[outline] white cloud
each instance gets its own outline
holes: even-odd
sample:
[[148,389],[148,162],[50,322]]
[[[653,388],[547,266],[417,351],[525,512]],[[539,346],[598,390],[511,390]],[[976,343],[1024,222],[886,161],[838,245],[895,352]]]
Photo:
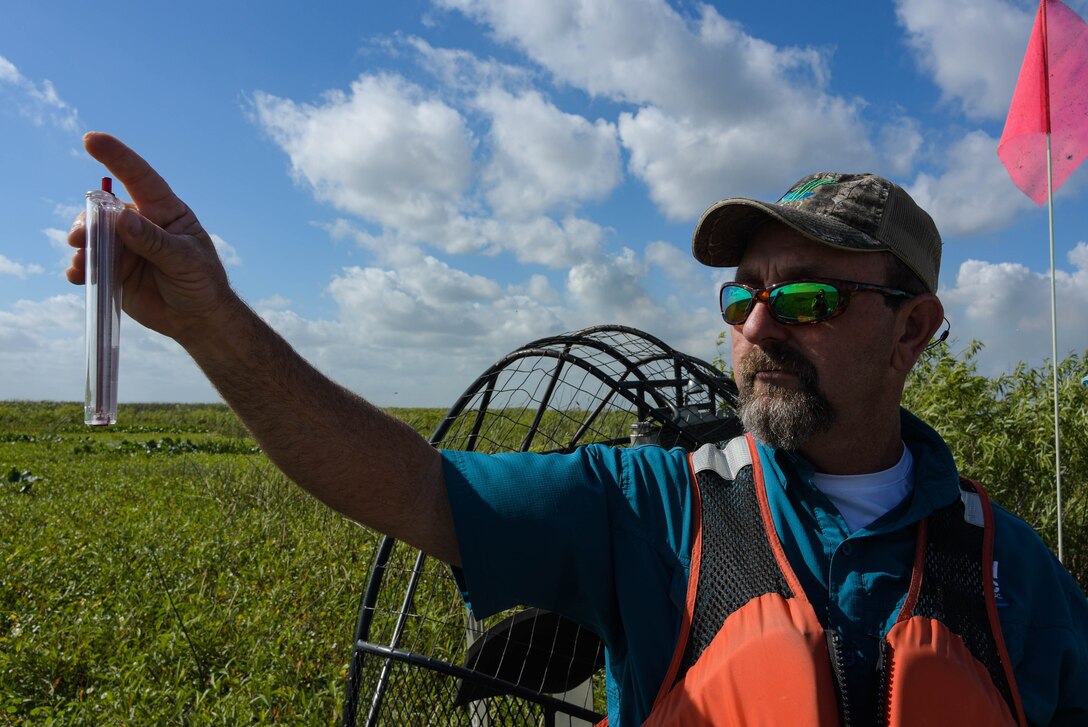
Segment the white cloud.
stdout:
[[919,174],[908,190],[917,203],[931,214],[943,237],[967,236],[1000,229],[1010,224],[1020,212],[1034,208],[1034,204],[1013,185],[996,154],[997,140],[982,131],[972,131],[949,146],[944,155],[946,170],[942,175]]
[[827,81],[826,59],[816,49],[779,48],[744,33],[740,25],[721,16],[709,5],[699,6],[700,17],[685,19],[663,0],[555,0],[546,4],[529,0],[440,0],[440,4],[490,25],[499,40],[516,46],[554,75],[557,80],[599,96],[635,104],[656,104],[678,114],[705,117],[724,113],[733,118],[744,115],[755,116],[783,90],[769,84],[783,80],[821,86]]
[[523,86],[531,82],[533,75],[529,69],[498,62],[493,59],[482,59],[473,53],[462,49],[436,48],[423,39],[416,37],[410,37],[405,41],[416,53],[422,66],[440,80],[444,88],[466,92],[474,94],[479,88]]
[[605,199],[620,180],[620,157],[615,125],[600,119],[593,123],[583,117],[562,112],[536,92],[527,92],[516,96],[494,87],[480,94],[475,103],[492,117],[489,138],[492,155],[484,174],[488,200],[496,214],[508,219],[522,219],[544,213],[557,207],[569,209],[576,202]]
[[907,40],[920,67],[932,76],[946,102],[956,103],[968,117],[978,119],[999,119],[1006,115],[1032,26],[1033,10],[1023,3],[1012,3],[1005,0],[960,0],[950,3],[943,0],[897,0],[896,7],[898,20],[908,33]]
[[829,109],[806,108],[804,99],[797,102],[749,123],[675,117],[653,106],[621,115],[619,127],[622,140],[630,153],[630,171],[649,185],[649,194],[666,216],[672,219],[690,219],[698,216],[712,201],[731,196],[776,196],[784,192],[793,180],[814,169],[836,170],[866,167],[874,155],[854,117],[854,110],[842,102],[831,100]]
[[[47,337],[54,331],[69,333],[75,331],[82,332],[85,322],[83,297],[73,294],[51,296],[43,301],[18,300],[13,304],[14,312],[0,311],[0,330],[5,335],[40,337]],[[12,350],[11,341],[6,339],[0,348]]]
[[1080,270],[1088,270],[1088,242],[1080,241],[1068,255],[1068,261]]
[[859,115],[861,103],[827,94],[829,74],[826,53],[810,48],[782,48],[753,37],[708,5],[699,5],[697,18],[683,17],[664,0],[558,0],[554,2],[442,0],[441,4],[490,25],[499,40],[516,46],[551,73],[560,85],[571,85],[592,95],[640,107],[620,116],[620,138],[630,154],[630,171],[648,185],[651,197],[669,218],[693,218],[715,199],[734,194],[779,193],[793,179],[814,168],[867,167],[874,154]]
[[68,235],[68,231],[55,228],[45,228],[40,231],[45,237],[51,249],[59,253],[59,257],[56,257],[55,268],[62,271],[67,269],[71,261],[74,250],[67,242]]
[[[49,297],[40,301],[18,300],[8,310],[0,310],[0,371],[17,373],[0,378],[0,399],[81,401],[84,393],[86,342],[85,335],[85,302],[82,294],[69,293]],[[214,401],[219,398],[195,365],[177,344],[142,327],[126,317],[121,322],[119,396],[124,401]]]
[[29,274],[37,274],[43,272],[43,268],[35,264],[24,264],[16,262],[0,254],[0,275],[10,275],[24,280]]
[[564,300],[574,307],[569,314],[570,328],[610,323],[633,326],[658,337],[678,350],[708,360],[714,356],[716,336],[723,327],[715,302],[716,275],[721,272],[694,265],[693,276],[680,279],[674,288],[667,286],[655,270],[670,254],[655,246],[643,260],[627,248],[618,254],[574,267],[569,271]]
[[10,95],[15,108],[25,117],[38,127],[48,123],[65,131],[73,132],[78,130],[81,124],[77,111],[60,98],[51,81],[47,80],[36,82],[23,75],[14,64],[0,55],[0,98]]
[[708,357],[713,349],[715,337],[722,327],[714,302],[715,271],[704,268],[672,289],[656,277],[653,267],[666,257],[659,247],[643,259],[626,247],[616,255],[605,256],[572,268],[567,277],[567,292],[572,328],[601,323],[623,323],[658,336],[672,346],[698,357]]
[[[317,225],[326,231],[333,240],[349,240],[372,255],[375,264],[396,268],[417,264],[424,254],[416,240],[400,234],[397,230],[386,228],[376,234],[361,228],[353,221],[343,218],[339,218],[331,223],[321,223]],[[482,243],[474,246],[480,247]]]
[[0,83],[15,84],[19,83],[23,78],[17,69],[12,63],[2,56],[0,56]]
[[913,169],[917,156],[923,145],[924,140],[917,120],[905,117],[901,117],[881,128],[878,137],[879,150],[890,175],[905,175]]
[[690,249],[682,249],[664,241],[654,241],[647,244],[645,250],[646,262],[662,272],[679,290],[684,290],[695,284],[707,283],[713,284],[715,280],[723,280],[731,277],[732,269],[721,269],[709,268],[697,262],[691,254]]
[[69,223],[77,217],[85,209],[83,205],[78,205],[66,203],[53,202],[53,214],[64,222]]
[[83,399],[85,343],[83,338],[84,320],[84,302],[81,296],[66,294],[51,297],[41,301],[18,300],[7,310],[0,310],[0,370],[10,373],[0,378],[0,398],[28,400],[39,399]]
[[261,92],[254,93],[253,105],[257,121],[290,158],[294,177],[312,188],[317,198],[330,203],[336,208],[405,232],[416,231],[417,237],[442,244],[441,233],[451,222],[471,179],[474,139],[458,111],[401,78],[388,75],[363,75],[351,84],[349,92],[327,91],[318,104],[302,104]]
[[[220,397],[193,361],[178,343],[142,327],[127,317],[122,321],[118,389],[120,401],[141,402],[200,402],[219,401]],[[82,356],[79,360],[81,377],[83,364]]]
[[490,364],[515,347],[546,334],[565,330],[563,310],[557,305],[560,297],[542,276],[533,276],[523,284],[504,287],[491,279],[457,270],[429,256],[414,265],[395,270],[356,267],[346,269],[329,284],[329,293],[338,306],[337,319],[330,321],[308,321],[287,310],[266,314],[266,319],[310,360],[345,385],[382,405],[446,406]]
[[[294,175],[311,188],[317,198],[380,227],[376,232],[344,219],[321,225],[336,239],[350,238],[377,256],[377,261],[397,268],[420,261],[424,243],[450,253],[513,251],[519,261],[565,267],[592,257],[600,244],[605,230],[573,213],[581,202],[605,199],[621,178],[619,149],[614,124],[562,112],[537,92],[514,94],[494,86],[463,101],[489,118],[488,159],[480,177],[481,189],[491,206],[490,217],[475,197],[474,151],[477,144],[461,112],[400,77],[363,75],[352,84],[350,92],[328,91],[317,105],[306,105],[256,92],[253,104],[255,119],[290,157]],[[452,63],[467,63],[473,57],[458,53]]]
[[567,267],[595,258],[603,242],[606,230],[590,220],[569,216],[558,222],[548,217],[541,216],[525,221],[508,222],[494,219],[481,221],[480,230],[495,248],[503,248],[513,251],[520,262],[541,264],[553,267]]
[[[609,257],[598,252],[552,284],[545,275],[535,274],[510,284],[460,270],[431,256],[420,256],[396,268],[354,267],[343,270],[330,281],[328,292],[337,309],[330,319],[307,319],[295,312],[287,299],[274,295],[255,304],[260,314],[311,362],[336,380],[381,405],[448,406],[484,369],[515,348],[541,337],[608,322],[638,327],[695,356],[712,358],[716,333],[723,327],[713,306],[713,283],[704,271],[664,295],[650,294],[646,287],[663,283],[657,267],[678,263],[663,248],[642,259],[630,249]],[[82,295],[70,294],[39,301],[22,301],[0,312],[0,370],[21,372],[19,377],[0,378],[0,398],[81,398],[84,361],[84,316]],[[219,398],[179,346],[125,318],[122,324],[120,395],[123,401],[213,401]]]
[[284,296],[277,294],[255,301],[254,307],[259,311],[272,311],[285,310],[291,307],[292,301]]
[[432,345],[459,347],[457,342],[478,337],[487,326],[501,324],[488,315],[478,315],[491,303],[501,297],[501,286],[489,279],[455,270],[432,257],[426,257],[419,266],[395,271],[356,267],[347,269],[330,284],[329,291],[339,307],[341,320],[349,326],[368,331],[375,341],[406,346]]
[[[952,328],[952,334],[963,343],[978,338],[985,346],[978,359],[981,372],[992,375],[1011,370],[1021,360],[1035,366],[1052,356],[1049,272],[1035,272],[1021,264],[1008,262],[994,263],[968,259],[960,266],[954,287],[941,293]],[[1063,359],[1069,352],[1088,350],[1088,328],[1083,325],[1082,311],[1088,306],[1088,243],[1082,241],[1066,256],[1072,270],[1057,270],[1056,289],[1058,316],[1058,356]]]
[[221,237],[215,234],[211,234],[210,236],[219,257],[223,264],[229,266],[237,266],[242,264],[242,259],[235,249]]
[[545,276],[538,274],[531,276],[524,286],[511,286],[511,294],[525,296],[541,305],[554,307],[560,303],[561,298]]
[[611,320],[629,310],[644,311],[657,306],[642,289],[641,280],[645,275],[645,267],[636,257],[632,250],[626,248],[618,255],[607,259],[584,263],[574,267],[568,273],[568,292],[585,307],[606,320]]
[[[504,286],[482,276],[466,274],[430,257],[403,269],[349,268],[328,286],[339,310],[336,322],[289,321],[294,328],[284,329],[287,315],[273,321],[289,340],[299,345],[306,355],[351,388],[382,403],[392,403],[390,392],[399,392],[398,402],[435,406],[449,403],[487,367],[512,350],[536,338],[608,322],[639,327],[697,356],[711,357],[720,320],[710,307],[692,306],[688,289],[677,297],[657,298],[646,293],[648,265],[628,249],[619,254],[572,267],[561,290],[552,286],[543,275],[533,275],[521,283]],[[712,303],[713,293],[709,285],[705,300]]]
[[[537,216],[530,219],[510,221],[493,218],[458,218],[448,232],[445,248],[454,252],[463,252],[475,249],[490,256],[506,251],[513,252],[518,262],[540,264],[555,268],[564,268],[595,256],[603,244],[608,230],[589,220],[571,214],[559,221],[546,216]],[[349,239],[373,254],[376,262],[397,269],[416,266],[425,256],[414,239],[393,230],[386,230],[377,235],[361,229],[349,220],[340,219],[323,227],[333,239]],[[471,241],[471,245],[452,245],[459,238]]]
[[45,228],[42,231],[49,243],[50,247],[58,251],[65,252],[71,252],[73,249],[67,243],[68,232],[57,228]]

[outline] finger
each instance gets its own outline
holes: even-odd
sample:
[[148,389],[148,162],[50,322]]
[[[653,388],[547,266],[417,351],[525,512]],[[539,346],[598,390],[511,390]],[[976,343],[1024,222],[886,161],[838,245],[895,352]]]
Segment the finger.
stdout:
[[139,155],[122,142],[111,135],[98,132],[89,132],[83,136],[84,147],[90,155],[103,164],[125,187],[134,202],[144,216],[158,224],[167,224],[185,214],[187,209],[184,203],[177,197],[163,178]]
[[77,248],[84,248],[86,243],[85,212],[81,212],[74,221],[70,230],[67,236],[67,243],[71,246]]
[[70,267],[66,271],[66,276],[69,282],[78,285],[84,284],[85,280],[85,249],[79,249],[73,254]]

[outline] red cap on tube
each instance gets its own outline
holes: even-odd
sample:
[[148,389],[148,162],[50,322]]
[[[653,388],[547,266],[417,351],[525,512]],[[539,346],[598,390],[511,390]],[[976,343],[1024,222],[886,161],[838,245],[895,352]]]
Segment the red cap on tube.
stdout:
[[103,177],[101,183],[101,189],[106,192],[112,194],[112,179],[109,177]]

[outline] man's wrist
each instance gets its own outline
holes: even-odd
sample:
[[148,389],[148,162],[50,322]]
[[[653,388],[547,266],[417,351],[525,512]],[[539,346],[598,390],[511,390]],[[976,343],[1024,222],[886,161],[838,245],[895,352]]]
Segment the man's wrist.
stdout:
[[214,307],[210,312],[188,326],[174,338],[200,365],[225,357],[239,356],[245,346],[245,342],[253,340],[256,328],[265,325],[253,310],[233,291],[229,291],[220,304]]

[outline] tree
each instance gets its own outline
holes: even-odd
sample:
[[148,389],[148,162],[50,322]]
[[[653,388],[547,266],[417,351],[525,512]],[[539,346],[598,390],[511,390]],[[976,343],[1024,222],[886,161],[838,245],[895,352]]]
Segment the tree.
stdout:
[[[1057,506],[1055,479],[1052,371],[1049,361],[1034,369],[1021,362],[1012,373],[991,378],[978,374],[975,359],[983,345],[975,340],[957,355],[946,345],[926,352],[910,374],[904,394],[904,406],[935,428],[947,440],[963,475],[982,482],[992,499],[1031,523],[1051,549],[1057,552]],[[1070,355],[1058,366],[1063,496],[1063,547],[1065,564],[1083,589],[1088,583],[1088,388],[1079,383],[1088,362],[1088,355]]]

